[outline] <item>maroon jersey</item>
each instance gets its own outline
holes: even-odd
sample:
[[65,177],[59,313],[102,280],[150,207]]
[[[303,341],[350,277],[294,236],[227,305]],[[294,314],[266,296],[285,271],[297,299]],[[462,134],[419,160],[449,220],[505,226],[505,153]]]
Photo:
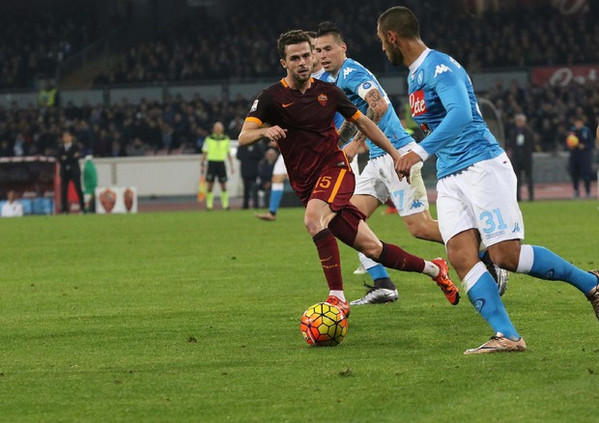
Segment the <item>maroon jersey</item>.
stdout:
[[302,199],[312,191],[323,170],[332,167],[346,167],[351,172],[345,154],[338,146],[338,134],[334,124],[334,116],[337,111],[347,120],[355,122],[362,114],[356,107],[336,85],[311,78],[311,87],[304,93],[290,88],[284,78],[279,82],[262,91],[255,101],[246,119],[261,125],[265,123],[271,126],[277,125],[287,130],[286,137],[278,141],[279,148],[283,156],[292,188]]

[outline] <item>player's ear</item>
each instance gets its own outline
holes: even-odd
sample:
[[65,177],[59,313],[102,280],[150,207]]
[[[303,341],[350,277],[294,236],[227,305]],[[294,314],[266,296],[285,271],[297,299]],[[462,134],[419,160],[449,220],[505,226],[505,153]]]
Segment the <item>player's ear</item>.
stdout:
[[284,59],[280,59],[280,63],[283,68],[286,69],[287,69],[286,61]]

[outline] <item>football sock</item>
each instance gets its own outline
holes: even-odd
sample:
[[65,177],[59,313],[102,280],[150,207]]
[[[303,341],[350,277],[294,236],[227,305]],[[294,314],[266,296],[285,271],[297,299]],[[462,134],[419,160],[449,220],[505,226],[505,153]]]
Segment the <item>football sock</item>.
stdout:
[[316,246],[322,267],[330,290],[343,291],[343,286],[338,245],[336,239],[327,227],[314,236],[313,240]]
[[210,210],[213,208],[214,192],[207,192],[206,197],[206,203],[207,209],[211,209]]
[[347,301],[343,291],[341,290],[330,290],[329,292],[329,296],[335,296],[341,300],[345,302]]
[[371,277],[374,282],[380,279],[385,279],[389,280],[389,275],[387,271],[384,266],[367,257],[362,253],[358,252],[358,256],[362,265],[367,271]]
[[426,260],[424,260],[424,268],[422,272],[423,273],[434,278],[438,276],[440,272],[440,268],[434,263],[430,261]]
[[526,273],[535,277],[547,280],[557,280],[564,281],[574,286],[586,295],[592,289],[597,285],[597,278],[592,274],[578,268],[551,251],[543,247],[531,245],[522,245],[520,255],[517,271],[519,273]]
[[492,277],[482,262],[478,262],[468,273],[463,280],[463,284],[467,292],[470,301],[474,307],[489,324],[495,332],[500,332],[509,339],[518,340],[520,336],[514,327],[510,319],[498,293],[497,286]]
[[269,209],[270,213],[274,215],[276,214],[280,204],[284,191],[284,183],[273,183],[271,193],[270,192]]
[[382,252],[377,261],[386,267],[404,271],[407,271],[423,273],[425,266],[425,262],[422,258],[412,255],[395,245],[386,243],[381,241],[383,246]]
[[221,204],[223,209],[228,209],[229,207],[229,199],[228,192],[226,191],[222,191],[221,194]]

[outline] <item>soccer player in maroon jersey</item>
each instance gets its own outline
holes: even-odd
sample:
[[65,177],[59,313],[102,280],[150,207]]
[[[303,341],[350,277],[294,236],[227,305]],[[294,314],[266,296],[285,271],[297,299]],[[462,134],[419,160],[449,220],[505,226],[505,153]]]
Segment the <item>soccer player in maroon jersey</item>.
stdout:
[[265,138],[277,142],[285,161],[291,186],[305,206],[304,223],[316,246],[324,273],[330,290],[327,302],[337,306],[348,317],[351,310],[344,294],[338,246],[336,238],[387,267],[399,270],[424,273],[439,281],[441,275],[444,282],[443,290],[455,293],[455,305],[459,300],[459,291],[446,274],[434,263],[412,255],[397,246],[380,241],[365,222],[365,216],[350,201],[355,185],[355,179],[345,153],[338,147],[338,136],[334,123],[335,112],[339,112],[373,142],[387,152],[397,165],[400,155],[376,124],[360,112],[339,88],[332,84],[313,79],[311,75],[313,56],[309,37],[303,30],[293,30],[281,35],[278,41],[278,48],[283,68],[288,72],[285,78],[261,92],[253,104],[238,137],[241,146],[253,143]]

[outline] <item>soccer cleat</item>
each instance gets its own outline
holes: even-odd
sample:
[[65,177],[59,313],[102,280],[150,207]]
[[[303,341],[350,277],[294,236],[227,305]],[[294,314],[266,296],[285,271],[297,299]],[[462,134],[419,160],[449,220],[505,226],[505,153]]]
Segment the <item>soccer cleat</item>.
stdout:
[[507,288],[507,284],[509,279],[509,273],[508,271],[497,266],[492,262],[488,251],[485,251],[484,255],[482,256],[481,260],[485,265],[488,271],[491,275],[497,284],[499,295],[503,296]]
[[357,269],[352,273],[356,275],[366,274],[367,272],[367,271],[362,264],[360,264]]
[[459,290],[454,284],[449,277],[448,272],[448,266],[446,261],[442,258],[437,258],[432,260],[433,263],[439,267],[439,273],[436,277],[432,278],[437,284],[441,289],[445,295],[448,301],[453,305],[458,305],[460,297]]
[[490,340],[477,348],[469,349],[464,352],[465,355],[476,354],[483,354],[501,352],[522,352],[526,350],[526,343],[521,336],[516,342],[506,337],[502,333],[498,332],[492,336]]
[[261,220],[270,221],[274,221],[276,220],[276,216],[269,212],[265,212],[267,213],[259,213],[255,214],[255,217]]
[[346,318],[349,318],[350,312],[351,314],[350,306],[347,301],[343,301],[338,298],[338,297],[331,295],[327,298],[326,303],[327,303],[336,307],[341,311]]
[[599,270],[593,270],[588,272],[590,273],[597,277],[598,283],[587,295],[588,300],[590,301],[594,309],[596,315],[599,320]]
[[367,284],[363,284],[369,289],[364,297],[358,299],[350,302],[350,306],[359,305],[375,304],[388,303],[397,301],[398,297],[398,293],[397,289],[378,288]]

